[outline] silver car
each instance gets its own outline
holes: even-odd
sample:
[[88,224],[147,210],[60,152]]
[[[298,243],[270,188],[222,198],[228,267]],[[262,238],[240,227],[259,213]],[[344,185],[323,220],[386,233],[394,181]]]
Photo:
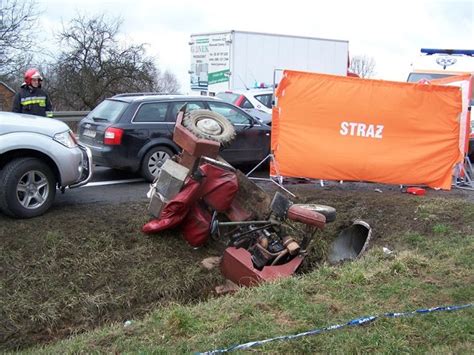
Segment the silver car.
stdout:
[[56,192],[56,187],[64,191],[66,187],[73,188],[81,186],[87,183],[91,177],[92,171],[92,160],[90,150],[78,143],[74,135],[65,123],[49,118],[14,113],[0,112],[0,211],[9,216],[20,218],[31,218],[42,214],[52,205]]

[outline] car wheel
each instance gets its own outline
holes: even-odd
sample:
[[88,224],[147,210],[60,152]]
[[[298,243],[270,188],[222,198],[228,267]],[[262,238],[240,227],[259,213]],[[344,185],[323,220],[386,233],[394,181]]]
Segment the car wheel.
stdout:
[[167,159],[171,158],[175,154],[168,148],[159,146],[151,149],[146,153],[143,159],[141,166],[141,174],[147,181],[151,182],[157,177],[162,166]]
[[194,111],[187,112],[184,117],[182,123],[184,127],[185,127],[198,138],[202,138],[218,142],[223,145],[229,144],[235,138],[235,129],[231,122],[218,113],[207,110],[192,110]]
[[298,206],[302,208],[309,209],[309,210],[323,214],[326,218],[326,223],[333,222],[336,218],[336,209],[333,207],[324,205],[314,204],[295,204]]
[[53,202],[56,192],[56,179],[50,167],[39,159],[35,158],[19,158],[8,163],[3,169],[0,174],[0,208],[4,213],[13,217],[22,218],[29,218],[41,215],[49,209]]

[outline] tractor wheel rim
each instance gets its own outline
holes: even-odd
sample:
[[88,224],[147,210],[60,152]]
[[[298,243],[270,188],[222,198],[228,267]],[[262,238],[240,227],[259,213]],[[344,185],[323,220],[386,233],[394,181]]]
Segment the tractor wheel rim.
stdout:
[[223,130],[220,124],[215,120],[207,118],[205,118],[200,120],[196,123],[196,127],[201,131],[204,133],[211,135],[217,135],[221,134]]

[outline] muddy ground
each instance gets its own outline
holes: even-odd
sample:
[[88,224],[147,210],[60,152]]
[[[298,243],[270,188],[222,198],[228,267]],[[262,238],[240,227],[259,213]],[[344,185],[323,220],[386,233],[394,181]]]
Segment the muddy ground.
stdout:
[[[199,262],[208,256],[220,256],[225,244],[211,239],[206,246],[196,250],[188,246],[181,238],[178,230],[154,236],[143,235],[139,230],[149,219],[144,202],[137,203],[111,205],[91,204],[52,210],[44,216],[29,220],[13,220],[0,215],[0,267],[2,296],[0,300],[0,350],[25,348],[35,344],[49,342],[108,323],[140,318],[156,306],[172,303],[191,303],[215,296],[214,287],[224,282],[218,270],[206,270]],[[445,226],[461,234],[473,234],[474,215],[470,207],[466,213],[466,201],[474,204],[474,192],[455,189],[449,192],[428,190],[426,196],[415,196],[400,192],[399,187],[359,183],[329,184],[324,187],[300,181],[286,186],[297,195],[294,202],[323,203],[337,208],[337,219],[316,235],[311,254],[304,261],[301,272],[310,271],[324,261],[329,242],[354,219],[362,219],[373,227],[373,240],[370,248],[387,247],[393,250],[404,249],[396,238],[407,233],[414,233],[429,237],[437,226]],[[276,185],[264,183],[264,189],[273,195]]]

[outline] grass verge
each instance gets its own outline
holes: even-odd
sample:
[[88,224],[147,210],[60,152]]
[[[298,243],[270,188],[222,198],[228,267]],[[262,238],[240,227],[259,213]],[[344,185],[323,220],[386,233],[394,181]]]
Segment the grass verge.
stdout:
[[[474,251],[474,205],[460,200],[432,199],[409,199],[387,196],[385,201],[380,202],[380,197],[365,194],[350,196],[346,193],[331,200],[326,196],[325,201],[339,208],[339,219],[360,218],[369,219],[374,229],[374,238],[372,246],[366,255],[358,261],[337,266],[323,265],[303,275],[249,289],[242,289],[235,294],[191,304],[173,304],[159,305],[145,317],[131,315],[132,324],[126,327],[119,322],[50,345],[33,347],[27,352],[36,353],[51,353],[102,352],[187,353],[222,348],[245,342],[294,333],[345,322],[356,317],[379,314],[392,311],[406,311],[433,306],[470,303],[474,301],[473,255]],[[324,353],[333,352],[350,353],[373,352],[396,353],[471,353],[474,343],[474,309],[395,319],[384,319],[371,324],[303,338],[294,341],[270,343],[256,349],[263,352],[282,353]],[[394,253],[386,256],[381,247],[388,246]],[[333,232],[342,226],[342,222],[329,228]]]

